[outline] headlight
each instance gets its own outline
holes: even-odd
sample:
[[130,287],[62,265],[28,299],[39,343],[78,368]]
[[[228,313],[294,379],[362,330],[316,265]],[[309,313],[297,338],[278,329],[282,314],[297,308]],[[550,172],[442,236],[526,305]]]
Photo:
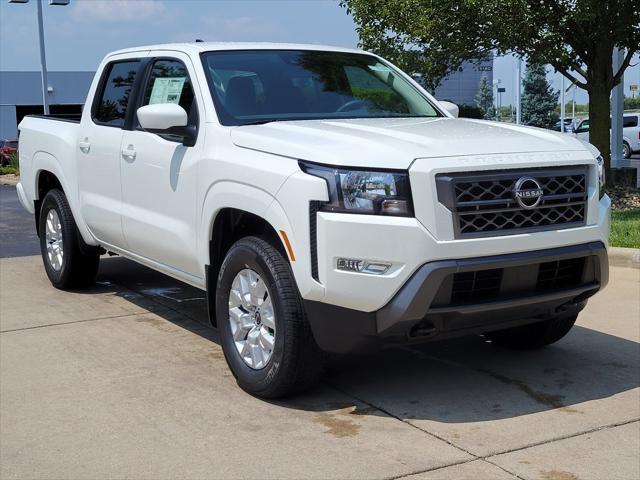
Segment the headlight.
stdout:
[[604,187],[606,178],[605,175],[604,160],[602,156],[603,155],[599,155],[596,160],[597,160],[598,178],[599,196],[601,199],[604,195],[605,191]]
[[304,162],[300,162],[301,169],[307,173],[325,179],[328,185],[329,201],[321,205],[320,210],[334,212],[369,214],[396,216],[413,216],[413,210],[408,172],[404,171],[344,169]]

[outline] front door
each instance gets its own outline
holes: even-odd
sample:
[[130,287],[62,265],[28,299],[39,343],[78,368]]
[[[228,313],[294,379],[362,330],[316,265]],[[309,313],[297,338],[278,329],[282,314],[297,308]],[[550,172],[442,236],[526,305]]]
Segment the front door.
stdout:
[[588,120],[583,120],[578,127],[574,132],[577,138],[584,141],[589,142],[589,129],[590,121]]
[[129,97],[141,63],[138,59],[123,59],[108,63],[103,70],[103,75],[97,88],[93,105],[86,105],[79,131],[77,165],[80,207],[84,219],[93,235],[105,246],[125,247],[121,219],[122,201],[120,151]]
[[[183,146],[181,137],[150,133],[141,129],[135,115],[133,130],[124,132],[120,151],[122,171],[123,217],[123,229],[129,251],[170,268],[200,278],[202,269],[197,260],[196,212],[197,208],[197,163],[202,151],[204,133],[201,128],[194,147]],[[187,67],[190,63],[188,57],[172,52],[172,58],[158,58],[152,61],[148,78],[142,90],[138,107],[156,103],[174,103],[183,107],[188,114],[189,122],[199,127],[198,107],[190,74]]]

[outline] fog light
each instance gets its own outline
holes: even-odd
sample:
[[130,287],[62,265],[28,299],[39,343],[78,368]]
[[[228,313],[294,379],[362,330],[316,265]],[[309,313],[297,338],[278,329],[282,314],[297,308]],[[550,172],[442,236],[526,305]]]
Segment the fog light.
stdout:
[[390,268],[391,264],[380,262],[376,262],[359,259],[341,258],[337,258],[337,270],[361,273],[364,273],[376,275],[381,275],[387,272]]

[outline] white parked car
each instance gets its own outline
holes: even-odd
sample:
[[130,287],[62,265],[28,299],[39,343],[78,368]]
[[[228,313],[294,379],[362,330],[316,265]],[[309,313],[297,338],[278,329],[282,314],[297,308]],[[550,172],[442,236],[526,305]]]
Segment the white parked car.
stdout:
[[610,199],[602,193],[603,176],[600,156],[592,146],[556,132],[507,124],[454,118],[456,106],[437,102],[411,78],[380,57],[363,51],[311,45],[193,43],[132,48],[110,54],[100,63],[80,122],[30,115],[20,123],[20,201],[36,220],[46,273],[55,287],[68,290],[93,284],[102,253],[116,253],[207,291],[210,324],[218,328],[226,359],[241,388],[255,395],[274,398],[309,387],[322,373],[324,351],[348,353],[470,334],[484,334],[496,343],[517,348],[537,348],[555,342],[568,333],[589,298],[607,284]]
[[[640,113],[625,113],[623,117],[623,148],[622,152],[625,159],[629,158],[636,153],[640,153]],[[573,133],[577,138],[586,142],[589,142],[589,119],[583,119],[577,126]]]

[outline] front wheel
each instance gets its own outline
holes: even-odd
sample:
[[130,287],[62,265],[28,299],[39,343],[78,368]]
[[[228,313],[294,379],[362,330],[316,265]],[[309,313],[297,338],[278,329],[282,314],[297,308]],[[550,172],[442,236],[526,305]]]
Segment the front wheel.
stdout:
[[577,314],[568,316],[553,318],[545,321],[513,328],[485,333],[485,337],[499,345],[515,349],[534,349],[543,347],[556,342],[562,338],[571,330],[577,319]]
[[625,142],[624,144],[623,142],[623,150],[622,148],[623,158],[625,159],[629,159],[631,156],[631,150],[629,145]]
[[62,191],[54,189],[48,192],[42,202],[39,220],[39,235],[42,258],[47,275],[53,286],[60,289],[86,288],[94,284],[99,265],[99,255],[95,253],[84,253],[81,249],[80,244],[79,233],[66,197]]
[[247,237],[235,243],[230,249],[221,267],[217,282],[216,303],[216,316],[225,358],[239,386],[250,394],[265,398],[276,398],[299,392],[312,386],[319,378],[323,369],[323,356],[313,338],[290,266],[281,253],[267,241],[257,237]]

